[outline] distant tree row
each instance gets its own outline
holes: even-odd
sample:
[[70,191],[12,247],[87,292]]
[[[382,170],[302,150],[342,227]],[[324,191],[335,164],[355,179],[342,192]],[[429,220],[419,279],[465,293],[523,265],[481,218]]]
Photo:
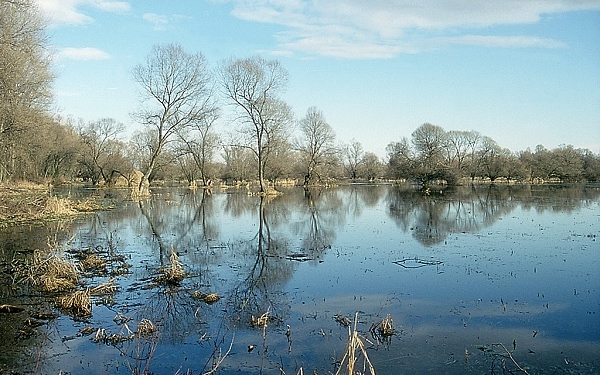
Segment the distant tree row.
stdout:
[[466,179],[485,179],[493,182],[497,180],[534,182],[580,182],[584,181],[597,182],[600,177],[600,158],[587,149],[576,149],[572,146],[562,146],[549,151],[541,145],[537,146],[534,152],[528,150],[515,153],[508,149],[500,147],[494,140],[475,131],[446,131],[438,126],[427,123],[417,128],[411,135],[410,142],[405,138],[398,142],[391,143],[386,147],[388,162],[388,176],[395,179],[415,180],[425,185],[435,181],[442,181],[449,184],[455,184]]
[[261,193],[267,194],[273,181],[291,178],[307,185],[328,183],[340,179],[363,180],[387,179],[417,181],[424,185],[437,181],[453,184],[470,179],[541,181],[597,181],[600,175],[600,157],[589,151],[566,146],[551,151],[539,146],[533,151],[513,152],[499,146],[490,138],[473,131],[447,131],[432,124],[421,125],[406,139],[388,144],[385,160],[364,150],[360,142],[353,140],[348,144],[340,144],[321,110],[312,106],[301,119],[295,120],[290,106],[280,98],[287,85],[288,74],[279,61],[255,57],[226,60],[213,75],[201,53],[190,54],[177,44],[157,45],[151,50],[145,61],[134,68],[133,77],[141,89],[140,104],[132,116],[140,129],[128,140],[123,140],[125,125],[109,118],[88,122],[50,115],[52,75],[44,25],[32,0],[0,0],[0,143],[0,182],[19,180],[48,181],[82,179],[91,183],[112,185],[120,178],[129,182],[138,194],[148,194],[150,183],[155,180],[182,179],[194,184],[210,185],[216,178],[228,183],[257,181]]

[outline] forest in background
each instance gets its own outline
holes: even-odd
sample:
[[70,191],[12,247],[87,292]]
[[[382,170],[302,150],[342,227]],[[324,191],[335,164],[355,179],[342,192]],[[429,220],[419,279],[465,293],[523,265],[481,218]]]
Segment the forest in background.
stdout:
[[[45,24],[32,0],[0,0],[0,158],[0,182],[31,181],[56,184],[67,181],[84,181],[96,185],[113,185],[124,180],[140,194],[147,194],[149,183],[158,180],[183,180],[190,184],[211,185],[217,180],[227,183],[257,181],[261,192],[266,192],[269,185],[281,180],[292,180],[302,184],[325,184],[341,180],[408,180],[425,185],[436,182],[455,184],[467,181],[597,182],[600,176],[600,155],[568,145],[549,150],[540,144],[533,150],[512,151],[499,145],[492,139],[475,131],[447,131],[436,125],[425,123],[401,140],[390,140],[383,158],[363,148],[359,140],[340,145],[322,110],[312,106],[299,120],[281,96],[287,85],[287,72],[278,60],[268,60],[258,56],[224,61],[216,72],[210,71],[202,53],[189,53],[177,44],[157,45],[150,51],[146,60],[135,67],[132,74],[142,93],[139,108],[132,108],[133,119],[140,128],[128,139],[124,139],[125,125],[111,118],[104,118],[89,122],[51,113],[53,100],[51,87],[54,76]],[[228,117],[231,130],[219,131],[216,123]]]

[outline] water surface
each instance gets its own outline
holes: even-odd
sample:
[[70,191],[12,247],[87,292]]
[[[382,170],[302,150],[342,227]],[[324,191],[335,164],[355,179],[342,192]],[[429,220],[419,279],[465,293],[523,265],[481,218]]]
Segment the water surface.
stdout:
[[[377,374],[468,373],[500,373],[516,368],[504,347],[519,365],[531,373],[600,373],[600,188],[591,186],[482,186],[432,192],[428,196],[407,187],[357,185],[328,189],[286,189],[281,197],[262,199],[240,190],[206,192],[172,188],[157,189],[150,200],[121,202],[113,211],[99,212],[75,222],[43,228],[13,228],[1,233],[4,264],[46,244],[48,235],[58,237],[69,255],[91,248],[107,257],[125,256],[130,272],[116,277],[120,292],[110,298],[95,298],[92,317],[80,320],[64,314],[24,333],[25,322],[32,311],[54,311],[51,298],[3,279],[2,301],[28,307],[22,314],[0,314],[1,345],[0,370],[20,372],[114,374],[148,371],[155,374],[206,373],[221,358],[219,374],[296,374],[302,366],[304,373],[334,374],[346,347],[348,328],[341,323],[358,315],[358,327]],[[178,287],[158,285],[153,280],[168,263],[171,249],[177,251],[188,275]],[[95,333],[122,335],[133,331],[142,319],[149,319],[159,328],[155,336],[119,342],[94,341]],[[396,333],[385,339],[371,327],[390,314]],[[212,306],[192,297],[195,291],[218,293],[223,298]],[[84,278],[87,287],[106,281],[108,277]],[[261,316],[269,316],[266,328],[251,324]]]

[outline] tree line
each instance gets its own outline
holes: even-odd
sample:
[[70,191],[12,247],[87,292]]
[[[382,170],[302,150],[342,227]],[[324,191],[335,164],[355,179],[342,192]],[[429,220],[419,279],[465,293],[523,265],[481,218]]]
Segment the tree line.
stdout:
[[[446,131],[441,127],[427,123],[420,126],[407,138],[389,143],[384,159],[365,150],[357,140],[341,145],[321,109],[313,106],[297,121],[291,108],[282,98],[288,82],[288,73],[278,60],[268,60],[261,57],[233,58],[222,62],[216,71],[209,69],[207,59],[200,53],[189,53],[177,44],[156,45],[144,60],[133,69],[132,76],[141,89],[139,106],[133,110],[132,118],[140,129],[127,140],[121,138],[126,126],[110,117],[88,122],[50,115],[52,72],[44,24],[32,0],[0,0],[0,84],[0,182],[19,180],[49,181],[81,179],[94,184],[114,184],[121,178],[129,182],[138,194],[147,194],[152,180],[184,179],[190,184],[210,185],[214,180],[233,181],[257,181],[261,193],[266,193],[276,180],[291,179],[307,184],[325,184],[338,179],[366,180],[387,179],[416,181],[424,185],[439,181],[450,184],[471,180],[548,181],[598,181],[600,174],[600,157],[589,150],[563,146],[549,151],[540,145],[533,151],[513,152],[498,145],[494,140],[475,131]],[[227,124],[228,131],[220,130],[218,124]]]

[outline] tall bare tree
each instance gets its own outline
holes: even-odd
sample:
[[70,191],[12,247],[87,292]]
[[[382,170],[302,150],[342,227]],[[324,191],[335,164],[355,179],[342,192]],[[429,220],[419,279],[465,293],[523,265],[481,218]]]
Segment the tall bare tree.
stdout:
[[47,48],[47,39],[45,31],[45,25],[33,0],[0,0],[0,181],[8,179],[15,174],[20,174],[20,167],[27,164],[27,154],[22,154],[24,143],[31,142],[31,136],[40,135],[35,132],[35,127],[48,120],[40,117],[48,117],[46,112],[51,102],[51,85],[53,77],[50,67],[50,54]]
[[362,144],[358,141],[352,140],[350,144],[344,147],[344,166],[350,178],[355,179],[358,177],[360,167],[364,152]]
[[142,107],[135,115],[138,121],[152,133],[152,142],[146,143],[150,147],[149,158],[144,165],[143,175],[136,192],[141,195],[149,195],[149,179],[164,148],[175,139],[176,134],[196,124],[211,115],[216,110],[213,99],[213,85],[208,71],[206,59],[201,53],[189,54],[178,44],[156,45],[147,57],[146,62],[135,67],[133,77],[141,87],[142,93]]
[[305,117],[300,120],[299,125],[301,133],[301,138],[296,141],[295,147],[299,154],[304,171],[304,184],[309,185],[323,178],[328,166],[335,164],[337,149],[335,145],[335,133],[332,128],[326,121],[322,111],[314,107],[312,107],[307,110]]
[[269,163],[276,147],[286,144],[293,118],[291,108],[277,96],[285,89],[288,78],[288,73],[277,60],[266,60],[260,57],[252,57],[244,59],[232,59],[224,63],[220,71],[221,82],[225,96],[236,107],[238,115],[237,119],[241,122],[240,132],[243,138],[240,145],[252,150],[256,158],[258,179],[260,184],[260,193],[267,193],[268,188],[265,175],[265,168]]

